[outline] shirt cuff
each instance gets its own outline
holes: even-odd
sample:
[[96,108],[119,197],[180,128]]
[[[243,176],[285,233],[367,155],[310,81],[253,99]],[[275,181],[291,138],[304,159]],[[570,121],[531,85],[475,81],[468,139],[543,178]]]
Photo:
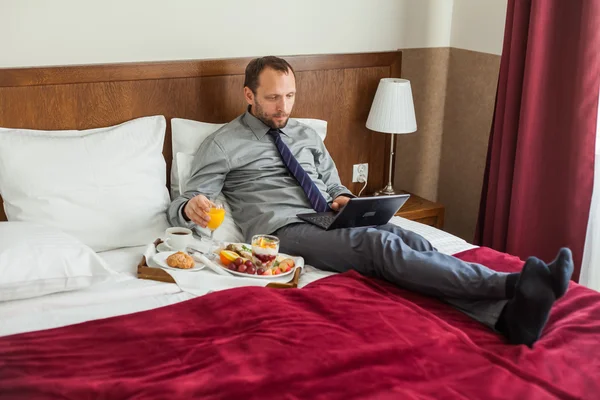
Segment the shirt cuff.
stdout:
[[184,211],[185,207],[187,204],[189,200],[188,200],[180,207],[179,212],[180,219],[185,222],[188,223],[191,221],[187,216]]

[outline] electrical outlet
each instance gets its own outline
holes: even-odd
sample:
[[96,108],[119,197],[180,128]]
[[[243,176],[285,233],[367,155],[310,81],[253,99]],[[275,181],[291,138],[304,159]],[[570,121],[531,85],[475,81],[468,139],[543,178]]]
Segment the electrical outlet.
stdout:
[[367,180],[368,178],[368,163],[364,163],[362,164],[357,164],[353,165],[353,169],[352,182],[363,182]]

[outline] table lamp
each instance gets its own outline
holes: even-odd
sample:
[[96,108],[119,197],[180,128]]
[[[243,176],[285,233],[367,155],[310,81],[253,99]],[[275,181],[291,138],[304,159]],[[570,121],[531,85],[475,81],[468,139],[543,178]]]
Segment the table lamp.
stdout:
[[382,78],[379,83],[370,111],[366,124],[368,129],[378,132],[392,134],[391,139],[389,174],[388,184],[381,190],[374,193],[376,195],[391,195],[395,194],[392,184],[392,173],[394,150],[394,135],[411,133],[416,131],[417,127],[410,81],[405,79],[393,78]]

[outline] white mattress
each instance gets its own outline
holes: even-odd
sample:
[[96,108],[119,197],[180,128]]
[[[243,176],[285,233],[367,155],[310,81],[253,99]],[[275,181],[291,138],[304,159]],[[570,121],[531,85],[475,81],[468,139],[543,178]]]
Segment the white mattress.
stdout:
[[[178,286],[173,284],[137,279],[136,274],[137,265],[146,247],[136,247],[99,253],[102,258],[115,270],[121,273],[118,278],[81,290],[55,294],[17,301],[0,302],[0,336],[53,328],[99,319],[157,308],[190,299],[194,296],[180,290]],[[448,254],[452,254],[476,247],[463,240],[444,231],[398,217],[394,217],[391,222],[420,234],[429,240],[438,251]],[[318,279],[332,274],[307,266],[300,282],[301,287]]]

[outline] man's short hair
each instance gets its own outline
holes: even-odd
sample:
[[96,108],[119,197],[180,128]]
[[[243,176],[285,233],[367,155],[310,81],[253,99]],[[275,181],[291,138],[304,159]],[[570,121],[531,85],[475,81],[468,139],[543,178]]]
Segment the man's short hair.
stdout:
[[270,68],[280,72],[286,73],[290,70],[295,77],[295,73],[291,65],[285,60],[281,58],[273,56],[267,56],[254,59],[247,65],[245,72],[245,80],[244,85],[250,88],[255,94],[259,84],[259,74],[266,68]]

